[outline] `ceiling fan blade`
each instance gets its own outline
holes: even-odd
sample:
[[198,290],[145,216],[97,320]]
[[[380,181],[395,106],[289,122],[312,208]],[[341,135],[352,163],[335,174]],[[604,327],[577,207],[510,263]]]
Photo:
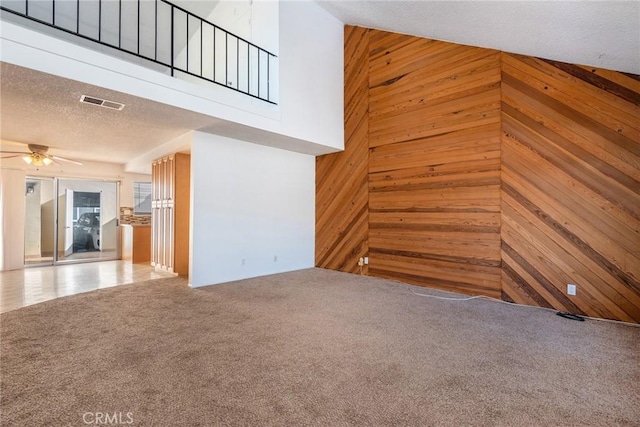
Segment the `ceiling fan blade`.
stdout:
[[0,154],[21,154],[25,155],[32,154],[29,152],[22,152],[10,151],[6,151],[2,150],[4,151],[0,151]]
[[23,154],[21,153],[19,153],[17,154],[5,156],[3,154],[2,159],[8,159],[13,158],[22,157]]
[[64,158],[56,156],[52,156],[50,157],[54,160],[62,161],[78,165],[83,165],[81,162],[74,160]]
[[4,147],[9,146],[19,147],[23,147],[26,149],[28,145],[28,143],[18,142],[14,141],[6,140],[3,139],[0,143],[0,145]]

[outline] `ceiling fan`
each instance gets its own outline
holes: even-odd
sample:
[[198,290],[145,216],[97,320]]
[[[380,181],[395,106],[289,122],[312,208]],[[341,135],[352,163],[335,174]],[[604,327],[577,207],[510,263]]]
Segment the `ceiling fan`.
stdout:
[[35,166],[47,166],[53,163],[59,163],[56,161],[62,161],[78,165],[82,165],[82,163],[78,161],[48,154],[49,147],[35,144],[28,144],[28,152],[4,151],[0,151],[3,159],[21,157],[27,164],[31,164]]

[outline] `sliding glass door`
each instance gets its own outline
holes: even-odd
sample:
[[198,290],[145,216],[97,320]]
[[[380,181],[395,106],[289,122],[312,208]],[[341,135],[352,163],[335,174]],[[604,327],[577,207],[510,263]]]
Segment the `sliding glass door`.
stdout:
[[48,265],[60,263],[117,259],[119,255],[119,227],[118,182],[113,182],[72,179],[28,177],[25,184],[25,249],[24,258],[25,266]]

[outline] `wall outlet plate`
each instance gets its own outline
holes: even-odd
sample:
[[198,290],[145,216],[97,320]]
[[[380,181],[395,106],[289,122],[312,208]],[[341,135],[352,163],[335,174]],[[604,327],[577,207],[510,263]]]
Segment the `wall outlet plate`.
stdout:
[[568,284],[567,287],[567,294],[575,296],[577,292],[577,286],[574,284]]
[[364,264],[367,265],[369,264],[369,257],[364,257]]

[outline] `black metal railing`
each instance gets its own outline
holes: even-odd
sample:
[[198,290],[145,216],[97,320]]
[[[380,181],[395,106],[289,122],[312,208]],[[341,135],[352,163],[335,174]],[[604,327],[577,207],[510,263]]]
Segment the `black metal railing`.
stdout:
[[36,22],[153,62],[168,67],[173,77],[181,73],[217,84],[273,104],[277,98],[271,79],[277,69],[277,56],[245,39],[230,32],[217,25],[165,0],[1,0],[0,9]]

